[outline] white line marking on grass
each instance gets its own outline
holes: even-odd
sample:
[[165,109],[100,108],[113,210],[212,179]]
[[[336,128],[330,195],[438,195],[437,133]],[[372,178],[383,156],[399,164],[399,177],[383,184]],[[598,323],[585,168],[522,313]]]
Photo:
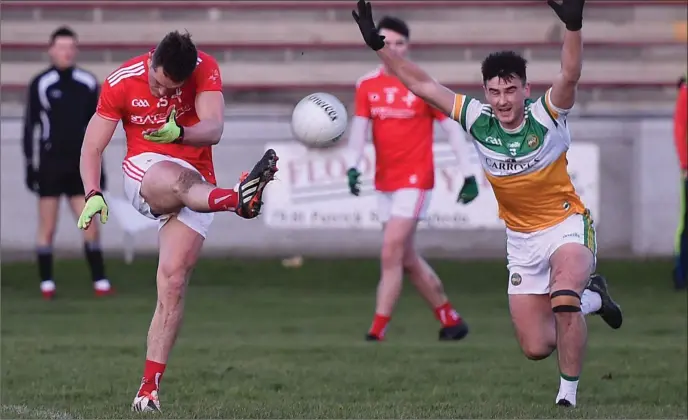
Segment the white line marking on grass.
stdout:
[[73,419],[73,416],[66,412],[42,408],[34,408],[23,405],[2,405],[0,408],[0,412],[12,415],[23,416],[27,416],[31,418],[48,419]]

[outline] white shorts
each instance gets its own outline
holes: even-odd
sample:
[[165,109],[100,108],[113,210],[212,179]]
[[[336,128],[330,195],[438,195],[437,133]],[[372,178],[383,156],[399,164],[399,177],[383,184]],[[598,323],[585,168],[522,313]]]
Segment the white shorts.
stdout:
[[509,277],[508,294],[550,294],[550,256],[561,246],[568,243],[577,243],[585,246],[591,250],[595,259],[597,250],[594,225],[588,211],[584,214],[574,214],[558,224],[540,231],[528,233],[517,232],[507,229],[507,252]]
[[[160,221],[159,230],[174,214],[157,215],[153,214],[148,204],[140,194],[142,179],[147,170],[158,162],[166,161],[170,161],[192,170],[198,172],[193,166],[184,160],[156,153],[144,153],[125,159],[122,164],[124,176],[124,188],[126,197],[137,211],[141,214],[149,218]],[[201,235],[205,239],[210,226],[214,218],[214,213],[199,213],[184,207],[176,215],[177,219],[184,224]]]
[[406,188],[391,192],[379,192],[378,197],[378,215],[379,219],[382,223],[386,223],[392,217],[397,217],[422,220],[426,217],[427,212],[431,197],[432,190],[426,190]]

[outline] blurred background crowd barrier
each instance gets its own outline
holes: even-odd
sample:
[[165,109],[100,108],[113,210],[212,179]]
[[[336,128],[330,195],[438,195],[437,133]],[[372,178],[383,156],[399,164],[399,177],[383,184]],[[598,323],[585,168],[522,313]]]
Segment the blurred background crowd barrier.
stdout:
[[[21,136],[23,106],[27,82],[47,65],[45,54],[50,33],[65,23],[77,32],[80,42],[79,64],[103,79],[126,59],[151,49],[170,29],[188,30],[200,48],[215,56],[221,65],[227,104],[225,136],[213,155],[220,183],[231,186],[245,167],[270,144],[283,156],[279,180],[269,191],[265,216],[248,222],[224,213],[217,216],[205,250],[209,253],[268,255],[301,254],[375,255],[381,237],[374,217],[375,203],[371,194],[356,198],[346,195],[346,177],[340,149],[321,153],[306,152],[292,141],[289,125],[290,108],[303,96],[314,91],[328,91],[350,105],[356,79],[378,66],[377,57],[365,47],[349,13],[355,1],[228,1],[216,2],[92,1],[2,1],[0,82],[2,86],[1,155],[1,245],[3,251],[34,251],[37,201],[24,187]],[[600,256],[672,255],[679,210],[680,175],[672,137],[672,118],[677,81],[686,70],[686,1],[588,1],[586,8],[584,69],[577,107],[570,120],[575,145],[570,157],[571,174],[597,218]],[[480,60],[491,51],[509,48],[523,53],[529,61],[529,77],[535,95],[542,94],[558,71],[562,26],[543,1],[375,1],[376,15],[391,14],[408,20],[411,28],[412,57],[440,81],[461,92],[481,96]],[[438,181],[429,223],[419,235],[419,244],[430,256],[503,256],[505,241],[491,191],[483,181],[482,199],[464,208],[452,203],[460,186],[451,182],[458,176],[441,131],[437,130]],[[116,252],[135,241],[140,250],[156,249],[154,228],[145,234],[125,235],[126,221],[139,215],[123,212],[104,228],[103,247]],[[120,163],[126,149],[122,131],[118,131],[105,155],[111,199],[123,196]],[[65,211],[59,221],[56,249],[81,252],[82,242],[69,213]]]

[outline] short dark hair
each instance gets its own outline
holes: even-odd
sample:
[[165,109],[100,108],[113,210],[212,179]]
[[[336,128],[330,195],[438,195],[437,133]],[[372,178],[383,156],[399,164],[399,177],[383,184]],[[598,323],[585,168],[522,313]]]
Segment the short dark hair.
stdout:
[[400,19],[395,17],[389,16],[383,16],[378,23],[377,28],[378,30],[385,29],[393,31],[403,36],[408,39],[410,38],[410,31],[407,23]]
[[177,83],[181,83],[188,79],[196,68],[198,56],[198,52],[196,47],[191,39],[191,35],[187,32],[182,34],[176,30],[167,34],[155,48],[152,58],[152,67],[157,68],[161,66],[165,76]]
[[57,28],[57,29],[53,31],[50,37],[50,43],[51,45],[55,43],[56,38],[61,37],[70,37],[74,39],[74,40],[78,39],[76,34],[72,29],[67,26],[62,26]]
[[527,79],[526,74],[527,60],[517,53],[513,51],[501,51],[489,55],[482,63],[481,71],[484,83],[496,77],[508,82],[517,77],[525,83]]

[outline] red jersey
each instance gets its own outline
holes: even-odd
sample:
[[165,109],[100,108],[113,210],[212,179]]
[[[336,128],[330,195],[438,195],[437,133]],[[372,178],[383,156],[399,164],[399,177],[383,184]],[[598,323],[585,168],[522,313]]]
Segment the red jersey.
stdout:
[[191,126],[199,122],[195,107],[195,99],[197,94],[204,91],[222,91],[222,82],[218,64],[213,57],[199,50],[197,65],[191,76],[172,96],[159,98],[152,95],[149,85],[149,53],[130,59],[108,76],[102,88],[96,112],[100,116],[109,120],[122,121],[127,141],[127,149],[126,158],[148,152],[159,153],[184,160],[196,168],[208,182],[216,183],[212,157],[211,146],[198,147],[187,145],[153,143],[144,139],[142,134],[145,130],[158,128],[165,123],[169,108],[175,106],[178,123],[183,126]]
[[674,133],[676,149],[682,171],[688,170],[688,85],[686,80],[679,89],[679,93],[677,98],[674,119]]
[[434,120],[443,120],[447,117],[408,90],[396,77],[385,73],[383,69],[379,69],[359,79],[356,86],[355,115],[371,119],[373,140],[376,156],[375,186],[377,190],[388,192],[404,188],[432,189],[434,185],[433,128]]

